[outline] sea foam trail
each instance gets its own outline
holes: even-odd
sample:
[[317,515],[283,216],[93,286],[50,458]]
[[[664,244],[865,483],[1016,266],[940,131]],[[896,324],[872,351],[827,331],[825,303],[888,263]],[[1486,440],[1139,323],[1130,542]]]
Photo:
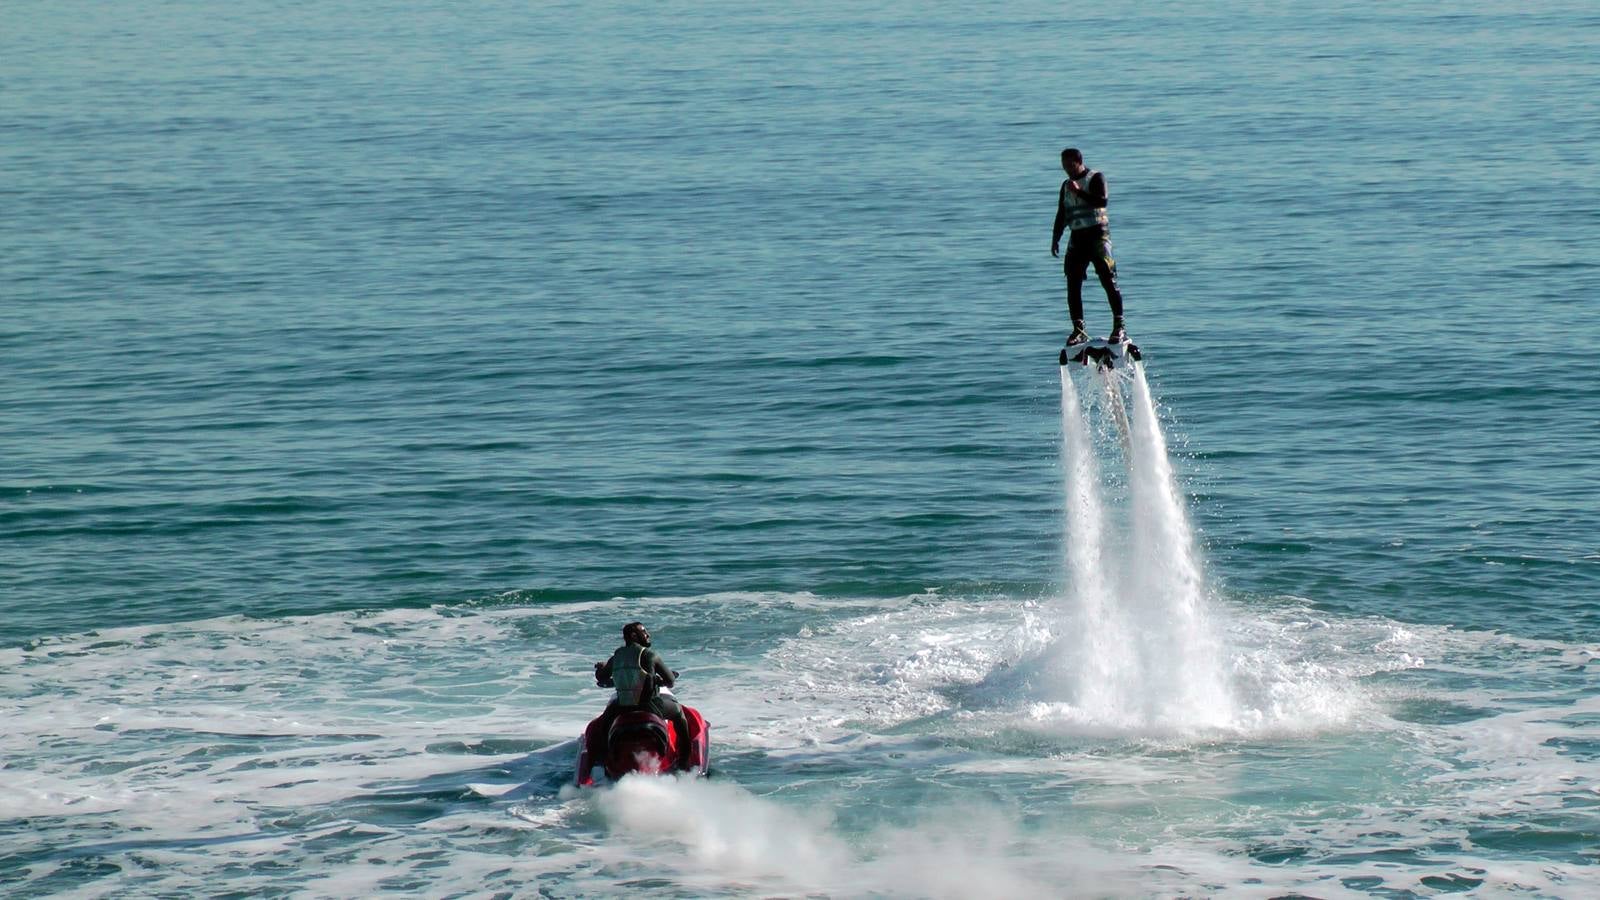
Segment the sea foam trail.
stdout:
[[[1079,839],[1056,836],[1044,847],[1023,833],[1006,810],[968,802],[938,810],[906,827],[880,826],[861,836],[840,829],[825,808],[801,807],[760,796],[731,782],[629,777],[603,793],[565,795],[596,805],[616,847],[626,848],[629,857],[648,852],[653,869],[693,890],[718,894],[737,884],[743,893],[948,898],[1045,895],[1063,891],[1074,894],[1113,884],[1124,894],[1133,880],[1114,874],[1106,858]],[[1063,873],[1062,859],[1072,860]]]

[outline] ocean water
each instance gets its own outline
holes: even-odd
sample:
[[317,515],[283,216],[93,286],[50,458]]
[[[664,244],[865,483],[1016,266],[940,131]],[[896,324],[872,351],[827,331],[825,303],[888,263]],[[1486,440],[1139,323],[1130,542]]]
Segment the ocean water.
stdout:
[[[1600,16],[1589,3],[1198,4],[710,3],[15,3],[0,9],[0,894],[24,896],[1277,896],[1588,895],[1600,890],[1600,346],[1595,89]],[[570,789],[576,734],[607,699],[588,676],[632,618],[644,619],[712,729],[713,778]],[[1047,251],[1062,146],[1106,172],[1117,261],[1145,377],[1122,385],[1131,431],[1120,437],[1092,372],[1064,387],[1054,356],[1067,326],[1059,263]],[[1110,324],[1094,283],[1085,292],[1092,331]]]

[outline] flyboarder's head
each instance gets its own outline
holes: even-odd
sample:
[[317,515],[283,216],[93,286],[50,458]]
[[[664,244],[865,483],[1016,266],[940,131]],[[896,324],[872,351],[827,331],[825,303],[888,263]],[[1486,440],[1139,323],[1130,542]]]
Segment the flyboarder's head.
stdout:
[[1069,174],[1075,176],[1081,174],[1085,169],[1082,153],[1076,148],[1066,148],[1061,153],[1061,163],[1064,170]]
[[650,647],[651,641],[649,631],[639,622],[635,621],[623,626],[622,635],[625,643],[638,645],[646,648]]

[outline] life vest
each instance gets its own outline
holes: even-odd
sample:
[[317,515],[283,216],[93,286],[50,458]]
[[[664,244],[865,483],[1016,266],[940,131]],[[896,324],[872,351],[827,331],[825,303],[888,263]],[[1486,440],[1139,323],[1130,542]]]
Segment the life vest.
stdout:
[[626,644],[615,651],[611,659],[611,674],[618,705],[632,707],[641,705],[655,695],[654,669],[645,669],[645,655],[649,649],[636,644]]
[[[1096,227],[1107,227],[1109,222],[1105,207],[1093,207],[1088,200],[1067,188],[1064,181],[1061,192],[1067,216],[1067,229],[1073,231]],[[1070,180],[1076,180],[1086,191],[1091,180],[1101,173],[1096,170],[1088,170],[1082,175]]]

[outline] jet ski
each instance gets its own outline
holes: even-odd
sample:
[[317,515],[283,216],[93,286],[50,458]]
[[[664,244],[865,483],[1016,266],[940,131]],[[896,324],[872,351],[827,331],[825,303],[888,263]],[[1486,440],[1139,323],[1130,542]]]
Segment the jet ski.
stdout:
[[[678,738],[670,721],[646,708],[622,711],[616,716],[607,733],[600,733],[604,715],[592,720],[581,737],[575,782],[583,788],[601,784],[595,773],[603,767],[603,779],[614,781],[630,774],[666,775],[674,773],[678,750]],[[682,708],[689,725],[689,764],[686,774],[705,777],[709,769],[709,750],[708,725],[699,711],[684,704]],[[670,696],[672,690],[662,687],[659,692]]]

